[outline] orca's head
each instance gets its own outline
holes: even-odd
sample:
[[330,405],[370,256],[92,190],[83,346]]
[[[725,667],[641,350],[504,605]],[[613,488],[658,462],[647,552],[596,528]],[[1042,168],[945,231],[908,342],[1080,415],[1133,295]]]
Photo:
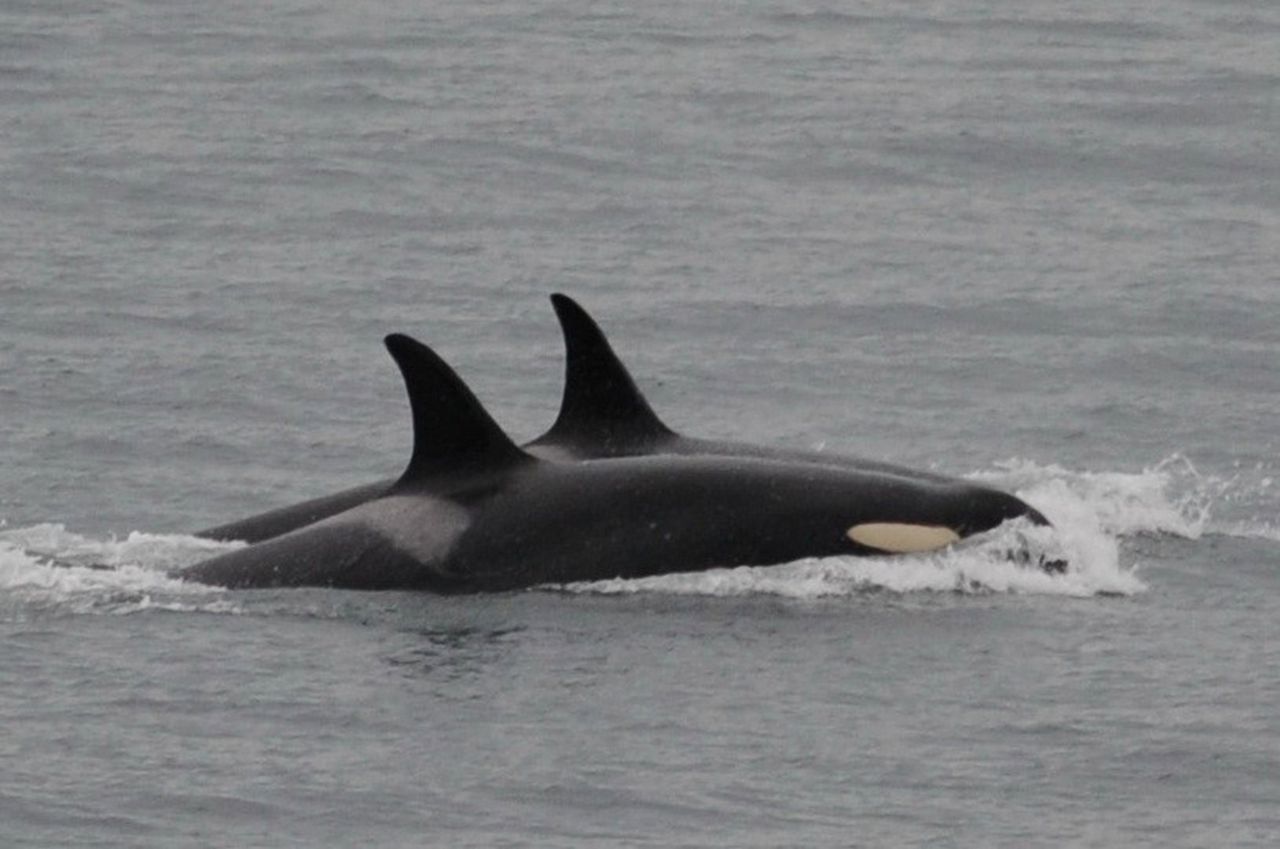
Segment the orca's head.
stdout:
[[[890,554],[923,553],[943,549],[973,535],[994,529],[1007,521],[1024,518],[1036,526],[1051,526],[1043,514],[1017,497],[999,490],[977,487],[950,499],[946,510],[926,520],[917,518],[910,521],[874,521],[855,524],[846,529],[847,538],[863,549]],[[1057,559],[1050,560],[1041,555],[1037,559],[1037,565],[1046,572],[1057,574],[1066,572],[1067,562]],[[1026,564],[1031,563],[1032,553],[1023,550],[1010,553],[1012,558]]]

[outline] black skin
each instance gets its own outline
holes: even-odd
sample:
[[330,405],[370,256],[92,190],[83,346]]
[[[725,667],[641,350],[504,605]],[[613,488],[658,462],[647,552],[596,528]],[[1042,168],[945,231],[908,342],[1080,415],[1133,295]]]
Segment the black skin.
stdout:
[[848,530],[855,525],[884,522],[946,527],[962,538],[1034,511],[1009,494],[968,483],[926,480],[814,464],[732,457],[674,456],[623,457],[570,463],[542,461],[514,445],[457,375],[434,351],[408,337],[393,334],[385,340],[404,377],[414,425],[414,450],[405,471],[388,494],[311,525],[181,570],[181,577],[232,587],[325,586],[358,589],[408,589],[454,592],[510,590],[546,583],[647,575],[737,565],[765,565],[827,555],[880,553],[851,541]]
[[963,538],[1021,516],[1040,524],[1044,518],[1013,495],[966,482],[774,459],[670,454],[563,462],[542,461],[513,444],[454,371],[430,349],[407,337],[394,335],[385,340],[405,379],[414,425],[414,450],[405,472],[386,494],[320,521],[180,571],[181,577],[232,587],[325,586],[358,589],[411,589],[451,592],[511,590],[546,583],[648,575],[738,565],[768,565],[809,557],[881,554],[849,539],[849,528],[868,523],[894,523],[946,528]]
[[[356,589],[404,589],[450,593],[513,590],[537,585],[748,565],[770,565],[810,557],[884,554],[850,541],[847,529],[866,522],[894,522],[950,527],[963,537],[988,530],[1021,515],[1035,522],[1035,512],[1010,494],[971,484],[920,480],[799,463],[736,458],[654,457],[615,459],[566,464],[529,459],[422,487],[399,483],[390,494],[316,525],[211,559],[179,573],[183,578],[233,587],[322,586]],[[384,516],[410,517],[411,534],[429,539],[431,556],[420,556]],[[465,517],[462,527],[436,522],[441,504]]]
[[[560,414],[549,432],[525,445],[524,451],[547,460],[570,462],[594,459],[656,455],[737,457],[778,460],[893,475],[919,480],[956,484],[956,479],[882,462],[821,452],[783,449],[726,441],[695,439],[676,433],[658,418],[594,320],[575,301],[559,293],[551,297],[566,340],[566,379]],[[199,531],[197,537],[255,543],[272,538],[340,513],[390,493],[398,479],[388,478]],[[1028,508],[1032,521],[1048,525],[1044,517]]]

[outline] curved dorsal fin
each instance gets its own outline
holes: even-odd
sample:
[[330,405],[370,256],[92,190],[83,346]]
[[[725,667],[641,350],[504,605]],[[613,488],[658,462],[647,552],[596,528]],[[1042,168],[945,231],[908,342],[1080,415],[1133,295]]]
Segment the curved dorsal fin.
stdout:
[[602,448],[617,448],[626,443],[649,441],[674,434],[656,415],[598,326],[585,310],[569,297],[556,293],[551,299],[562,328],[566,349],[566,379],[560,412],[552,428],[539,441],[589,442]]
[[532,459],[505,434],[458,375],[430,348],[406,335],[392,334],[385,338],[385,344],[401,370],[411,405],[414,433],[414,444],[411,460],[396,486],[411,484],[424,478],[451,472],[492,470]]

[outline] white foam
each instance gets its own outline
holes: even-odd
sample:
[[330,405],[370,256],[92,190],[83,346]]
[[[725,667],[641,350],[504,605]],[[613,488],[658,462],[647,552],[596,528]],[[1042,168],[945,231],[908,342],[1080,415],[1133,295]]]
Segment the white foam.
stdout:
[[1212,504],[1228,486],[1227,482],[1200,474],[1189,460],[1181,455],[1174,455],[1153,466],[1136,473],[1077,471],[1069,470],[1055,464],[1043,465],[1028,460],[1012,459],[995,464],[995,469],[971,474],[970,478],[1011,490],[1041,510],[1057,526],[1085,520],[1109,535],[1122,536],[1146,533],[1174,535],[1196,540],[1205,532]]
[[169,570],[191,564],[223,552],[243,547],[244,542],[222,542],[186,535],[161,535],[134,531],[122,540],[113,535],[103,539],[95,539],[71,532],[59,523],[45,523],[27,527],[0,531],[0,541],[70,564],[111,566],[138,565],[155,570]]
[[[1054,529],[1034,527],[1020,520],[944,551],[915,556],[809,558],[777,566],[716,569],[703,572],[669,574],[638,579],[619,579],[575,583],[555,588],[571,592],[610,594],[654,593],[719,596],[771,595],[799,599],[847,597],[883,591],[898,593],[987,593],[1040,594],[1082,597],[1101,595],[1130,595],[1146,589],[1133,570],[1119,566],[1118,545],[1104,538],[1073,539]],[[1064,574],[1049,574],[1037,565],[1042,560],[1066,559],[1070,566]]]
[[225,600],[221,589],[182,581],[169,575],[170,570],[242,545],[220,543],[189,536],[132,533],[122,541],[113,537],[99,541],[74,533],[55,523],[0,531],[0,589],[6,602],[14,602],[30,609],[47,611],[129,613],[153,609],[234,612],[234,606]]
[[1138,473],[1071,471],[1056,465],[1042,466],[1029,461],[1015,459],[996,464],[995,469],[970,476],[1014,491],[1044,511],[1054,523],[1076,516],[1093,515],[1107,534],[1119,536],[1154,534],[1197,540],[1207,534],[1280,542],[1280,516],[1276,512],[1273,471],[1261,462],[1251,468],[1238,467],[1229,477],[1201,473],[1184,455],[1175,454]]
[[1215,512],[1225,514],[1221,517],[1215,516],[1207,528],[1207,532],[1240,538],[1273,541],[1280,541],[1280,512],[1277,508],[1273,464],[1260,462],[1250,466],[1237,462],[1232,476],[1221,484],[1221,494]]

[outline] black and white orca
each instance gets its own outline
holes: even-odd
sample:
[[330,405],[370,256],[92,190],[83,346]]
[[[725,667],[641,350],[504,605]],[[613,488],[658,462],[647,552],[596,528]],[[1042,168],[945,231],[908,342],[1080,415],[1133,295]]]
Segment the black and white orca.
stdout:
[[[825,452],[782,449],[736,442],[713,441],[683,436],[671,429],[658,417],[594,319],[572,299],[560,293],[550,296],[563,332],[566,351],[565,381],[561,406],[556,421],[546,433],[523,446],[526,452],[545,460],[574,461],[610,457],[657,455],[707,455],[779,460],[893,474],[909,478],[945,482],[953,479],[892,464]],[[259,542],[323,519],[389,493],[396,479],[388,478],[199,531],[196,535],[212,539]]]
[[570,462],[543,459],[511,442],[457,375],[432,350],[404,335],[391,335],[385,340],[404,377],[413,415],[415,448],[405,473],[378,496],[319,521],[181,570],[185,579],[235,588],[298,586],[422,590],[446,593],[509,590],[539,585],[745,565],[772,565],[808,557],[898,554],[936,550],[1018,518],[1043,524],[1040,514],[1013,495],[973,483],[761,456],[660,453],[614,456]]

